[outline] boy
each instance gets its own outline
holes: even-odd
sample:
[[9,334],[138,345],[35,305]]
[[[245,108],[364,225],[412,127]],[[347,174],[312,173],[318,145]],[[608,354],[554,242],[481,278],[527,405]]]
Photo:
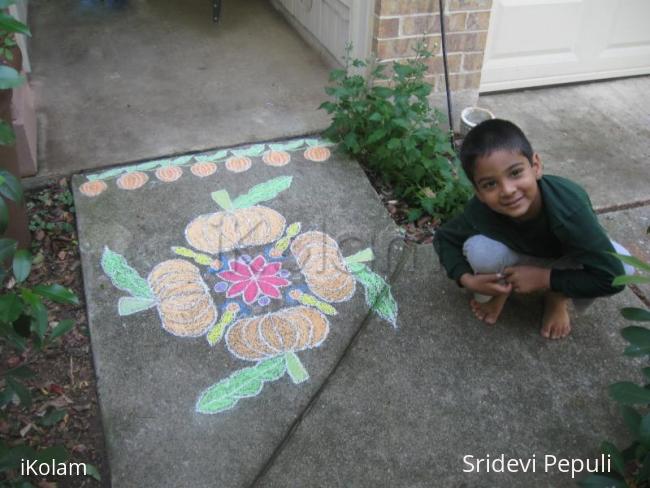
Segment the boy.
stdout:
[[630,254],[618,244],[611,242],[598,222],[586,192],[578,185],[564,178],[542,174],[542,162],[521,130],[514,124],[505,120],[493,119],[481,123],[471,130],[463,142],[460,157],[465,173],[474,186],[475,196],[468,202],[463,213],[437,230],[434,239],[434,247],[447,274],[461,286],[475,292],[475,298],[469,303],[477,318],[489,324],[496,322],[510,293],[544,292],[545,300],[541,333],[544,337],[555,339],[566,337],[571,329],[567,305],[572,298],[578,308],[583,308],[595,298],[620,292],[624,287],[612,287],[612,279],[625,273],[631,274],[633,269],[622,264],[612,253]]

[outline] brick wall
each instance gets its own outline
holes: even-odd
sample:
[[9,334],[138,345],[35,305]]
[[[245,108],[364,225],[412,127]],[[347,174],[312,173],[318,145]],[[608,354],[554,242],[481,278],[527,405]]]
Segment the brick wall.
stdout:
[[[375,0],[375,11],[373,41],[373,51],[381,63],[391,63],[413,57],[413,48],[419,41],[424,41],[428,49],[434,53],[434,57],[430,59],[427,79],[434,87],[434,92],[431,97],[431,103],[446,113],[444,70],[441,44],[439,0]],[[446,42],[450,83],[454,116],[454,128],[458,128],[459,112],[466,106],[476,104],[489,22],[492,0],[444,0]]]

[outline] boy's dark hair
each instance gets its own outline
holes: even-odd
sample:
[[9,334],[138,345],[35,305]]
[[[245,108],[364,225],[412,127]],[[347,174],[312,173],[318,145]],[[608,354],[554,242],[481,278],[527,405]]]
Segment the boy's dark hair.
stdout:
[[489,156],[494,150],[508,150],[518,152],[527,158],[532,166],[533,151],[530,143],[519,127],[509,121],[501,119],[490,119],[480,123],[469,131],[462,144],[460,152],[460,157],[463,169],[470,181],[474,184],[474,170],[477,159]]

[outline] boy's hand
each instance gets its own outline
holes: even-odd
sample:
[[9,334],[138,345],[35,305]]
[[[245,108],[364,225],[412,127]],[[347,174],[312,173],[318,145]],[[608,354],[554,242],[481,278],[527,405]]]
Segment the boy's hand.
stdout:
[[491,296],[501,295],[510,293],[512,289],[512,285],[507,283],[503,284],[503,275],[499,274],[479,274],[475,275],[466,273],[461,276],[459,281],[462,286],[474,292]]
[[532,266],[515,266],[505,268],[504,275],[507,283],[511,284],[514,292],[523,294],[537,291],[550,289],[550,278],[551,270],[549,269]]

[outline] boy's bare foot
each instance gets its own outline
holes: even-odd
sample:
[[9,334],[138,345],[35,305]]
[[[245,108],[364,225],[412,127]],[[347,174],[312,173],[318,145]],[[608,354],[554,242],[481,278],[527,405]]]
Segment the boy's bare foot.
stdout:
[[564,338],[570,334],[571,328],[568,306],[570,299],[561,294],[553,292],[547,292],[545,295],[545,301],[543,317],[543,323],[541,331],[541,335],[547,338],[554,339]]
[[470,302],[471,309],[479,320],[485,321],[487,324],[491,325],[495,324],[499,317],[506,301],[508,297],[508,294],[501,294],[493,297],[487,302],[481,303],[473,299]]

